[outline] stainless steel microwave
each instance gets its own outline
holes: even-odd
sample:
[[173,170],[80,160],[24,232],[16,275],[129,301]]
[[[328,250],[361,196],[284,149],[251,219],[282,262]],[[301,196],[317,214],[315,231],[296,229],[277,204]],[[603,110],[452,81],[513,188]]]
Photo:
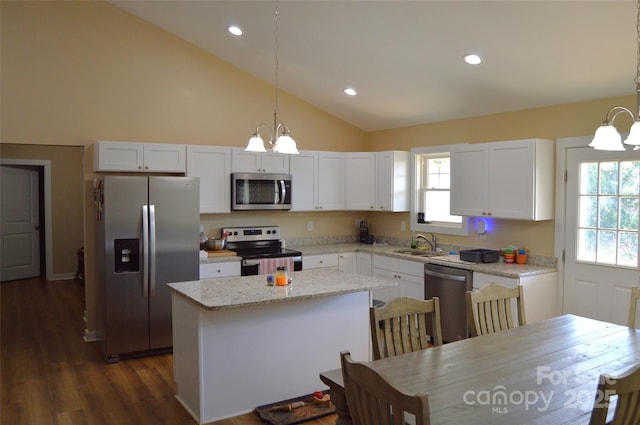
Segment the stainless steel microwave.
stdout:
[[292,180],[291,175],[287,174],[257,173],[232,173],[231,178],[231,206],[232,210],[287,210],[291,209],[291,196]]

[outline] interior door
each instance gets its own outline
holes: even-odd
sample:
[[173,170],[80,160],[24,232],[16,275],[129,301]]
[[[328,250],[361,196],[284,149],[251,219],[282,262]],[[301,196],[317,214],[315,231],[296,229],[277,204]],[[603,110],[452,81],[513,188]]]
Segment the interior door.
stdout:
[[0,281],[6,281],[40,276],[40,259],[39,174],[38,167],[27,166],[2,165],[0,178],[2,207],[0,231],[0,238],[2,245],[0,260]]
[[640,181],[640,151],[610,152],[597,151],[587,147],[567,149],[567,171],[565,223],[564,312],[621,324],[627,323],[631,287],[640,285],[638,254],[639,203]]

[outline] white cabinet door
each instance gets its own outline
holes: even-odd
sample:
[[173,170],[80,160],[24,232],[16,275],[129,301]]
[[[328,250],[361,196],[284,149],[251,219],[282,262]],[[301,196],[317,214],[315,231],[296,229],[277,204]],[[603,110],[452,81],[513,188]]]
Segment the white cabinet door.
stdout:
[[488,167],[489,206],[491,214],[496,217],[533,220],[548,220],[553,218],[553,207],[554,153],[554,144],[551,140],[529,139],[520,141],[493,143],[489,144]]
[[375,187],[376,183],[375,174],[375,153],[369,152],[364,152],[356,153],[352,152],[346,154],[345,163],[345,179],[346,183],[345,200],[346,210],[373,210],[375,203]]
[[303,270],[322,268],[331,267],[338,267],[338,253],[333,253],[331,254],[303,255]]
[[317,203],[318,209],[325,211],[334,210],[344,210],[345,204],[345,154],[341,152],[332,152],[320,151],[318,155],[317,177],[316,181],[317,193]]
[[338,253],[338,270],[349,273],[355,273],[356,269],[356,255],[352,252],[347,253]]
[[471,216],[482,216],[486,214],[488,198],[488,172],[487,161],[488,149],[487,144],[474,144],[466,145],[452,146],[450,154],[451,162],[451,175],[450,210],[452,215]]
[[376,181],[376,202],[375,206],[377,211],[391,211],[396,212],[409,211],[409,152],[405,151],[385,151],[376,153],[376,165],[375,169]]
[[186,145],[129,142],[99,141],[94,144],[94,171],[98,172],[105,171],[138,172],[157,172],[186,173]]
[[400,292],[402,296],[424,300],[424,263],[420,262],[398,259],[396,268],[401,288]]
[[488,216],[499,218],[533,220],[547,220],[553,218],[554,145],[552,140],[536,139],[453,146],[451,152],[451,213],[456,215],[471,216]]
[[371,276],[372,274],[372,254],[363,252],[357,252],[357,259],[356,264],[357,274]]
[[204,279],[228,277],[237,277],[241,275],[241,263],[238,261],[231,262],[202,263],[201,263],[199,267],[199,278]]
[[203,146],[188,145],[187,148],[187,176],[200,178],[200,214],[213,213],[227,213],[231,211],[230,206],[230,183],[231,147]]
[[292,155],[290,159],[290,172],[292,176],[292,211],[313,211],[317,210],[318,202],[317,197],[318,153],[315,151],[300,151],[299,155]]
[[140,172],[144,171],[143,147],[143,143],[102,141],[97,141],[94,145],[94,171],[113,171]]
[[344,210],[344,153],[338,152],[312,151],[300,151],[299,155],[290,155],[290,172],[292,176],[292,211]]
[[242,148],[234,147],[232,150],[232,172],[253,172],[280,173],[289,174],[289,155],[275,153],[268,151],[264,153],[260,152],[247,152]]
[[186,173],[186,146],[174,144],[155,144],[143,143],[144,161],[144,171],[155,172],[171,172]]
[[557,289],[557,272],[548,273],[514,278],[483,273],[473,272],[473,289],[476,290],[488,284],[493,283],[508,287],[514,288],[522,284],[525,309],[525,314],[527,323],[532,323],[553,317],[558,316]]

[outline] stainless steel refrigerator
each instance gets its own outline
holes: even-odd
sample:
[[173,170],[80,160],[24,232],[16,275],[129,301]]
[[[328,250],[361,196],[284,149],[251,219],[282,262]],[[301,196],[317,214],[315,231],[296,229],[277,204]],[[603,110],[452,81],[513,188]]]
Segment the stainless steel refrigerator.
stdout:
[[98,330],[98,338],[102,340],[107,361],[114,362],[125,356],[143,355],[169,351],[172,346],[171,295],[166,283],[197,280],[199,276],[199,178],[156,176],[108,176],[96,185],[96,259],[98,280],[96,290]]

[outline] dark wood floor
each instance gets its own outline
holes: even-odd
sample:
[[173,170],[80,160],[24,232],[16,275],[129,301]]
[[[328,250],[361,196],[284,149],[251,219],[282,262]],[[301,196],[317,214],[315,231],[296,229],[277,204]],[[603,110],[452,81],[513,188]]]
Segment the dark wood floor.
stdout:
[[[159,424],[192,425],[196,423],[174,397],[175,391],[172,374],[172,355],[168,354],[122,361],[116,364],[107,364],[99,352],[98,344],[83,342],[84,289],[79,281],[63,281],[47,282],[41,278],[0,283],[0,424],[23,425],[130,425],[151,425]],[[263,424],[260,418],[251,413],[214,423],[218,425],[244,425]],[[335,415],[305,423],[311,425],[335,425]]]

